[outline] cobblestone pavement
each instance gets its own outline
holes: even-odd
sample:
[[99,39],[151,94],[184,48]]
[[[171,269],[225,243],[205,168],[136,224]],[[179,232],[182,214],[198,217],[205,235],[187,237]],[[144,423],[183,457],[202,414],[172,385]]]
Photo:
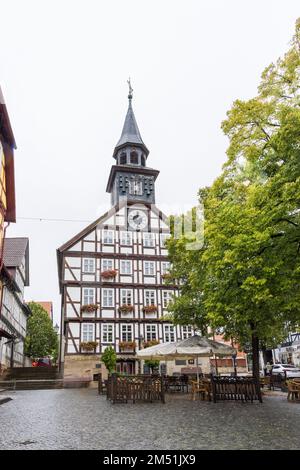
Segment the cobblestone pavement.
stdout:
[[0,449],[157,449],[194,449],[300,449],[300,403],[287,403],[286,396],[264,397],[264,404],[254,403],[223,402],[217,404],[200,401],[192,401],[176,396],[168,397],[165,405],[159,403],[117,404],[113,405],[107,401],[105,396],[98,396],[96,390],[90,389],[80,390],[59,390],[19,391],[11,393],[13,400],[1,406]]

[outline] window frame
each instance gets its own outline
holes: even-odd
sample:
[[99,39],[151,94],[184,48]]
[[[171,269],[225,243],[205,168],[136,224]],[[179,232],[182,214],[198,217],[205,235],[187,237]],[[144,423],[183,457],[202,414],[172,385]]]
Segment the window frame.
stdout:
[[[82,305],[96,304],[95,303],[95,288],[85,287],[82,290]],[[88,301],[86,302],[85,300],[87,297]],[[89,299],[93,298],[92,299],[92,300]],[[88,291],[87,293],[85,292]],[[91,293],[92,291],[92,295]]]
[[162,293],[162,305],[163,309],[167,309],[168,305],[172,299],[166,300],[165,298],[165,294],[167,294],[167,297],[170,297],[170,295],[174,295],[173,291],[167,290],[163,290]]
[[[144,289],[144,305],[147,306],[153,305],[157,305],[157,299],[156,290],[152,289]],[[153,296],[149,296],[149,297],[151,301],[151,297],[153,297],[153,299],[154,303],[148,303],[147,298],[147,294],[149,293],[154,294]]]
[[[110,344],[114,343],[114,324],[110,323],[103,323],[101,329],[101,343]],[[105,329],[111,328],[111,331],[105,331]],[[111,341],[109,340],[109,336],[111,333]],[[105,335],[107,335],[106,338],[107,336],[107,340],[105,340]]]
[[[105,245],[113,245],[114,243],[114,238],[115,240],[114,234],[114,230],[108,229],[103,229],[102,232],[102,243]],[[108,237],[107,233],[111,233],[111,237]],[[112,240],[110,241],[106,241],[107,239]]]
[[[120,259],[120,275],[132,275],[132,260]],[[123,263],[125,263],[125,266],[129,266],[131,271],[127,272],[127,267],[124,271],[123,268],[124,267]]]
[[[83,274],[94,274],[95,272],[95,264],[96,266],[95,259],[93,258],[83,258],[83,266],[82,270]],[[92,263],[92,270],[91,267],[91,261]],[[87,264],[87,268],[86,270],[86,266]]]
[[[123,342],[129,342],[134,341],[134,335],[133,324],[131,323],[123,323],[121,324],[120,339],[121,337],[120,341]],[[127,339],[129,338],[128,334],[130,331],[130,338],[132,339]],[[124,328],[124,332],[123,330]]]
[[[95,340],[95,327],[94,323],[90,323],[84,322],[83,324],[82,322],[81,335],[81,342],[90,342]],[[86,326],[87,327],[88,327],[87,331],[84,331]]]
[[[146,276],[155,276],[156,272],[156,263],[157,262],[153,261],[144,260],[143,263],[143,274]],[[153,267],[153,273],[152,270],[149,270],[149,267],[148,268],[148,269],[146,268],[147,266],[151,266]]]
[[[120,231],[120,245],[125,246],[132,246],[132,232],[128,231]],[[130,239],[128,243],[128,238]]]
[[[104,308],[112,308],[115,306],[115,302],[114,289],[112,288],[102,288],[101,305]],[[111,298],[112,300],[112,304],[110,305],[106,305],[104,301],[109,299]],[[109,292],[108,291],[112,293],[112,295],[111,296],[105,295],[105,292]]]
[[[120,291],[120,305],[133,305],[133,289],[121,288]],[[123,297],[126,298],[126,302],[123,302]],[[128,299],[130,296],[131,302],[128,303]],[[125,291],[126,293],[125,297],[123,293]],[[128,297],[128,293],[129,291],[130,295]]]
[[[155,246],[155,234],[151,232],[143,232],[143,247],[148,248],[154,248]],[[151,243],[148,242],[151,241]]]
[[[176,332],[175,327],[176,326],[172,325],[165,324],[164,327],[164,339],[166,343],[171,343],[176,341]],[[171,339],[170,341],[172,334],[174,338],[172,342]],[[171,330],[172,327],[172,332]]]
[[[115,269],[114,268],[114,260],[109,258],[102,258],[101,261],[101,271],[106,271]],[[104,265],[104,262],[109,262],[111,263],[111,267],[106,267],[105,269]]]
[[[158,338],[157,329],[157,325],[155,324],[146,324],[145,327],[146,327],[145,330],[146,341],[148,341],[157,340]],[[153,335],[154,332],[154,337]]]

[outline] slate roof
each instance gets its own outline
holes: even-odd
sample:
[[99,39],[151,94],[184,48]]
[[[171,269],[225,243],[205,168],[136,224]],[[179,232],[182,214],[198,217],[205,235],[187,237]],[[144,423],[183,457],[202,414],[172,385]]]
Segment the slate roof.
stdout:
[[131,99],[130,97],[127,113],[120,138],[116,146],[116,150],[117,149],[127,144],[133,144],[140,145],[144,147],[147,154],[149,153],[147,148],[142,139],[135,117],[132,106]]
[[3,257],[3,261],[6,268],[16,268],[20,266],[25,255],[25,285],[29,285],[29,239],[25,237],[17,237],[15,238],[4,238]]

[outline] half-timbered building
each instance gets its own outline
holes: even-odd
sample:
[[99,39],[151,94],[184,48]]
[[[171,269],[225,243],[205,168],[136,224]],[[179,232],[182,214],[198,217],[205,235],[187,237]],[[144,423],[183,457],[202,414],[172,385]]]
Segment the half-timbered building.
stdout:
[[138,373],[144,366],[136,359],[136,351],[147,343],[155,341],[170,342],[192,335],[191,327],[174,326],[167,318],[167,306],[172,296],[177,294],[177,287],[166,282],[169,265],[165,243],[169,235],[169,226],[166,218],[155,204],[155,184],[159,171],[147,166],[149,152],[141,137],[132,107],[132,95],[130,90],[128,108],[121,136],[113,152],[114,163],[111,169],[106,190],[111,196],[111,209],[57,250],[60,291],[62,300],[61,359],[64,363],[65,376],[72,375],[94,375],[101,369],[103,376],[106,372],[100,358],[106,347],[112,344],[117,354],[117,369],[129,373]]

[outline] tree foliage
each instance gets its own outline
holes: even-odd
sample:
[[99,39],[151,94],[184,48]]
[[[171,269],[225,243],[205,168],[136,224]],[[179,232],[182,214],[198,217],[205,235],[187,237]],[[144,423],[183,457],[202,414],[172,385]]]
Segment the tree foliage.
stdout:
[[58,337],[56,332],[53,327],[52,322],[48,315],[47,311],[39,304],[31,301],[28,305],[31,312],[27,322],[27,332],[25,342],[25,354],[33,358],[38,358],[51,355],[54,361],[57,359],[58,351]]
[[113,347],[112,346],[108,346],[105,350],[101,357],[102,362],[104,363],[107,369],[110,374],[115,371],[116,367],[117,357],[116,353]]
[[298,19],[290,49],[285,56],[269,66],[263,73],[257,96],[247,101],[237,100],[227,114],[227,118],[222,124],[222,129],[229,139],[226,162],[221,175],[210,188],[200,190],[199,195],[205,209],[205,246],[197,253],[189,253],[184,248],[184,239],[170,241],[169,247],[171,260],[174,264],[173,270],[183,279],[182,298],[173,302],[174,320],[178,322],[190,320],[192,324],[209,324],[214,328],[221,328],[228,337],[232,337],[244,345],[251,340],[254,357],[254,373],[258,375],[258,347],[260,342],[271,346],[282,340],[288,328],[296,328],[300,318],[300,116],[300,23]]

